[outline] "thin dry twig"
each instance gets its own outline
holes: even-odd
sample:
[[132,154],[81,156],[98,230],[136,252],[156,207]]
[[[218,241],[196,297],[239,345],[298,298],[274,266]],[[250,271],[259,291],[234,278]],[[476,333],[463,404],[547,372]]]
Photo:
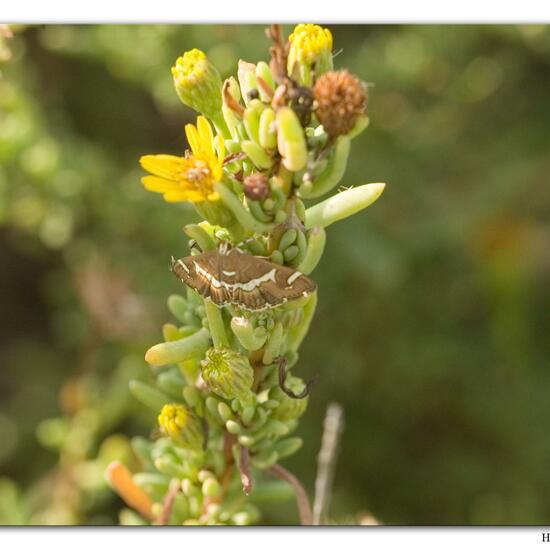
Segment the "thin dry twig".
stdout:
[[271,474],[280,479],[289,482],[294,490],[298,508],[301,525],[313,525],[313,519],[311,507],[308,497],[304,488],[296,476],[295,476],[283,467],[281,465],[275,464],[267,471]]
[[315,493],[313,509],[313,525],[320,525],[328,508],[330,499],[339,442],[343,427],[343,409],[338,403],[330,403],[327,409],[323,425],[323,432],[321,446],[317,460],[318,464],[317,473],[315,484]]
[[161,511],[157,520],[157,525],[166,525],[169,523],[172,510],[177,493],[181,490],[181,485],[177,479],[173,479],[170,484],[169,488],[164,498],[163,505]]
[[241,482],[242,482],[243,490],[246,495],[249,495],[252,490],[253,482],[250,469],[249,452],[247,447],[241,445],[240,450],[240,461],[239,465]]
[[270,49],[271,60],[270,61],[270,67],[276,83],[281,84],[286,78],[286,68],[288,52],[288,42],[284,39],[281,24],[272,24],[266,31],[267,37],[272,40],[272,45]]

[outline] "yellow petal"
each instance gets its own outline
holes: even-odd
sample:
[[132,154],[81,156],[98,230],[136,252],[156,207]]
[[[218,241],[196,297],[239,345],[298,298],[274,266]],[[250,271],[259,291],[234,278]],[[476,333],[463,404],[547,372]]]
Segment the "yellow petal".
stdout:
[[194,202],[200,202],[204,201],[204,196],[196,191],[186,190],[177,191],[169,192],[164,194],[164,200],[167,202],[181,202],[185,201]]
[[218,152],[217,158],[219,163],[223,163],[223,161],[225,157],[225,149],[224,140],[222,136],[218,134],[215,138],[214,141],[215,146]]
[[214,137],[211,126],[207,119],[203,116],[199,116],[197,119],[197,127],[199,135],[201,139],[205,145],[210,144],[210,148]]
[[178,170],[184,158],[171,155],[158,154],[160,155],[148,155],[140,157],[140,163],[143,168],[154,175],[164,178],[172,180],[176,179]]
[[193,124],[185,124],[185,131],[187,140],[194,155],[199,154],[201,149],[200,138],[198,132],[196,128]]
[[175,182],[154,176],[147,176],[142,178],[142,182],[145,188],[150,191],[155,192],[163,193],[171,191],[176,191],[180,189],[179,185]]

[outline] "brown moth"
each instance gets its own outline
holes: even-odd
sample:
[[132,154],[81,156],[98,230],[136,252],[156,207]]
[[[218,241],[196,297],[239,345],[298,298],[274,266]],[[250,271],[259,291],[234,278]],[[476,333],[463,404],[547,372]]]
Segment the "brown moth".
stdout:
[[276,307],[289,301],[307,296],[316,290],[316,283],[300,272],[289,267],[276,264],[265,259],[248,254],[237,248],[233,248],[223,242],[218,249],[172,261],[171,270],[184,283],[194,289],[202,296],[211,298],[216,305],[221,306],[231,304],[250,311],[259,311]]

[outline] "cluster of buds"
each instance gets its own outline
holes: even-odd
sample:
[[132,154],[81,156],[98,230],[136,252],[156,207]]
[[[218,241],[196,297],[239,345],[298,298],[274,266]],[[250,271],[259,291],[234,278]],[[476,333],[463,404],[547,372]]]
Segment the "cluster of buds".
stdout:
[[[190,148],[183,157],[149,155],[141,159],[142,166],[152,174],[142,179],[147,190],[162,193],[167,202],[192,201],[204,221],[184,227],[194,256],[229,244],[246,253],[294,271],[288,281],[313,272],[323,254],[328,226],[371,205],[385,189],[382,183],[368,184],[345,190],[307,208],[305,201],[327,194],[338,185],[345,172],[351,140],[367,127],[365,85],[348,71],[332,71],[332,36],[329,30],[310,24],[297,26],[287,41],[282,38],[280,28],[272,26],[267,33],[273,40],[270,63],[238,62],[237,76],[223,81],[204,53],[196,49],[182,55],[172,70],[176,90],[183,103],[200,113],[196,124],[185,127]],[[265,480],[280,461],[298,450],[303,440],[292,435],[307,407],[309,387],[296,373],[299,347],[307,333],[316,308],[317,292],[308,293],[274,306],[246,309],[238,303],[215,304],[204,294],[188,287],[185,295],[172,295],[167,305],[178,323],[163,326],[164,342],[151,347],[145,357],[154,370],[155,386],[136,380],[130,385],[134,395],[158,414],[160,438],[153,442],[137,439],[134,446],[146,470],[128,478],[129,493],[143,492],[140,502],[150,501],[150,508],[127,521],[179,524],[249,524],[259,518],[254,499],[281,498],[293,493],[287,484]]]

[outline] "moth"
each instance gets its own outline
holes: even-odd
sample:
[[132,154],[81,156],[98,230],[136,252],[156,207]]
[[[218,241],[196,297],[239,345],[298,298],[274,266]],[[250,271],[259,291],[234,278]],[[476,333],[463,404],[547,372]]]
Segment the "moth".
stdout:
[[316,288],[316,283],[299,271],[286,266],[279,265],[262,258],[251,255],[226,243],[222,243],[217,250],[208,251],[194,256],[189,256],[176,260],[172,258],[171,270],[181,281],[198,292],[201,296],[210,298],[219,307],[231,304],[249,311],[256,312],[276,307],[289,301],[310,295]]

